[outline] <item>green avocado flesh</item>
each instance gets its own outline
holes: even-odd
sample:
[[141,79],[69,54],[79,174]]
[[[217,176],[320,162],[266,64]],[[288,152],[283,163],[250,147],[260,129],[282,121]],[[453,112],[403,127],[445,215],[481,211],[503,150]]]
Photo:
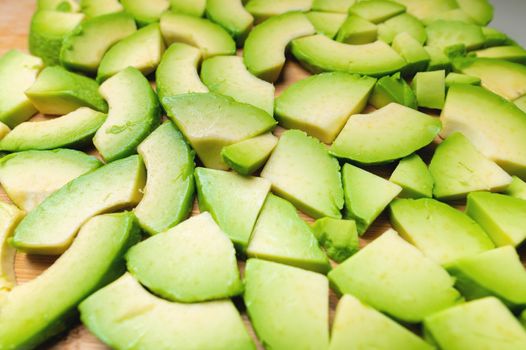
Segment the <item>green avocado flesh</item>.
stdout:
[[446,74],[444,70],[435,70],[437,71],[418,72],[415,76],[412,82],[412,86],[416,96],[418,106],[428,108],[441,110],[444,107],[446,90]]
[[393,0],[396,2],[405,6],[407,10],[407,12],[411,14],[421,20],[431,17],[434,15],[458,8],[458,4],[456,0],[428,0],[424,1],[420,0]]
[[[76,317],[76,307],[86,297],[124,272],[123,256],[127,249],[140,239],[140,233],[131,213],[121,213],[97,216],[88,221],[83,227],[70,248],[50,267],[39,276],[31,281],[16,287],[6,295],[2,303],[2,311],[0,315],[0,349],[29,349],[36,348],[45,340],[64,331]],[[65,284],[75,288],[56,288]]]
[[406,60],[407,64],[402,70],[403,75],[412,75],[418,72],[426,70],[431,58],[420,42],[408,33],[403,32],[396,35],[393,40],[392,45],[393,49],[396,51]]
[[227,146],[222,149],[221,154],[223,161],[230,167],[238,173],[242,175],[250,175],[252,174],[262,167],[269,157],[279,140],[271,133],[267,133],[262,135]]
[[242,0],[208,0],[206,6],[206,15],[208,19],[220,25],[235,39],[237,43],[242,44],[252,27],[254,20],[253,16],[244,8]]
[[12,244],[18,249],[37,254],[61,254],[69,247],[79,229],[89,218],[102,212],[112,211],[135,205],[140,201],[145,181],[145,170],[141,160],[137,155],[110,163],[75,179],[52,194],[26,216],[15,230]]
[[158,22],[160,17],[162,13],[169,9],[170,5],[169,0],[121,0],[122,5],[125,11],[133,16],[137,22],[141,26],[146,26],[152,23]]
[[349,9],[355,2],[355,0],[313,0],[312,6],[312,10],[326,12],[338,13],[347,14]]
[[81,12],[85,14],[87,18],[91,18],[108,14],[120,12],[124,10],[124,9],[119,0],[81,0],[79,1]]
[[434,180],[427,166],[416,153],[401,160],[388,180],[402,187],[402,191],[399,195],[399,197],[410,198],[416,198],[414,199],[432,197],[433,193]]
[[349,44],[365,44],[373,42],[377,39],[377,26],[371,22],[368,21],[358,16],[350,15],[341,26],[337,34],[336,39],[337,41]]
[[204,15],[207,3],[207,0],[169,0],[171,7],[171,11],[176,13],[180,13],[197,17],[201,17]]
[[335,13],[315,11],[312,11],[305,14],[314,27],[317,33],[323,34],[327,36],[332,39],[335,37],[338,31],[346,19],[348,15],[341,13]]
[[316,220],[312,227],[312,231],[319,243],[325,250],[328,256],[333,260],[337,262],[342,262],[354,254],[359,250],[359,241],[356,223],[354,220],[349,220],[335,219],[326,217]]
[[526,182],[515,176],[512,176],[512,181],[510,185],[505,189],[504,193],[510,196],[526,200]]
[[45,10],[52,10],[66,12],[77,12],[79,9],[79,5],[76,1],[72,0],[36,0],[36,7],[38,11]]
[[383,0],[371,0],[367,1],[359,1],[349,8],[349,13],[361,17],[374,23],[380,23],[385,21],[392,17],[400,14],[406,11],[406,7],[393,1]]
[[258,23],[271,17],[275,17],[290,12],[305,12],[311,9],[313,0],[248,0],[246,6],[246,10],[254,16],[257,23]]
[[517,46],[499,46],[497,47],[491,47],[481,50],[475,51],[475,55],[480,58],[486,58],[499,59],[517,63],[526,64],[526,50],[521,47]]
[[416,18],[410,14],[404,13],[389,19],[386,21],[378,25],[378,35],[379,39],[390,44],[397,35],[401,33],[407,33],[415,39],[421,44],[424,44],[427,39],[427,34],[424,25]]
[[8,243],[16,226],[23,217],[26,214],[15,206],[0,201],[0,306],[4,301],[4,292],[11,290],[16,285],[15,268],[15,256],[16,250]]
[[417,109],[417,102],[415,94],[409,84],[405,80],[401,78],[399,73],[392,76],[384,76],[378,80],[370,97],[369,102],[371,105],[378,109],[386,106],[391,103],[395,103],[415,109]]
[[481,84],[481,79],[477,77],[472,76],[458,73],[450,72],[446,77],[445,84],[446,82],[446,88],[450,88],[452,86],[456,84],[460,84],[477,85],[477,86]]
[[483,46],[485,39],[481,29],[478,25],[457,21],[451,21],[439,20],[433,22],[427,26],[426,30],[428,39],[426,45],[438,47],[442,49],[446,49],[459,44],[464,44],[467,50],[472,50],[477,49]]
[[476,22],[481,25],[485,25],[489,23],[493,18],[493,7],[488,0],[456,0],[461,10],[468,14],[472,19]]
[[441,48],[432,46],[425,46],[424,48],[430,56],[430,60],[428,66],[428,71],[444,70],[447,72],[451,71],[452,67],[450,58],[447,56]]

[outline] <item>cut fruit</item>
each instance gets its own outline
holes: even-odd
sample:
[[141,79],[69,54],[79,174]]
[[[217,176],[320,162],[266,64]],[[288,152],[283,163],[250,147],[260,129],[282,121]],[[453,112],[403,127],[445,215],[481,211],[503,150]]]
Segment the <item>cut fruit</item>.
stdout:
[[428,0],[424,1],[420,0],[393,0],[407,7],[407,12],[411,14],[419,19],[423,20],[436,14],[446,12],[458,8],[458,3],[454,0]]
[[436,70],[438,71],[420,72],[416,74],[412,82],[412,86],[416,96],[419,107],[422,107],[441,110],[444,107],[446,87],[445,76],[445,70]]
[[425,25],[429,25],[436,21],[442,20],[447,21],[451,21],[462,22],[470,24],[475,24],[475,21],[467,14],[461,9],[457,8],[457,9],[450,10],[432,15],[422,20]]
[[430,61],[428,65],[428,71],[444,70],[447,72],[451,71],[452,65],[450,59],[444,52],[441,48],[437,47],[429,46],[425,46],[424,48],[430,56]]
[[305,14],[314,27],[317,33],[323,34],[327,36],[332,39],[335,37],[338,31],[346,19],[348,15],[341,13],[336,13],[324,12],[312,11]]
[[312,230],[319,243],[325,250],[329,257],[336,262],[341,263],[359,250],[359,239],[356,224],[354,220],[344,220],[325,217],[317,220],[312,226]]
[[452,72],[447,75],[445,80],[446,86],[447,89],[451,87],[452,85],[457,84],[480,85],[481,81],[481,79],[480,78],[468,75],[456,73]]
[[3,296],[8,294],[1,294],[12,289],[16,285],[15,268],[15,257],[16,251],[9,243],[12,233],[20,220],[24,217],[25,213],[13,205],[2,202],[0,202],[0,296],[0,306],[4,301]]
[[395,36],[392,43],[393,50],[395,50],[406,60],[407,64],[401,72],[405,75],[412,75],[418,72],[425,71],[427,68],[431,58],[420,42],[407,33],[403,32]]
[[526,50],[521,47],[517,46],[499,46],[497,47],[492,47],[477,51],[475,51],[475,55],[480,58],[490,58],[504,60],[517,63],[526,64]]
[[485,39],[484,47],[490,47],[513,44],[509,37],[508,36],[500,31],[494,28],[488,27],[481,27],[482,31],[484,35]]
[[249,0],[245,7],[247,11],[255,17],[256,23],[259,23],[269,18],[284,14],[288,12],[305,12],[311,9],[313,0]]
[[159,21],[160,15],[170,8],[170,2],[167,0],[121,0],[122,5],[127,13],[131,14],[135,19],[140,26],[145,26]]
[[349,9],[355,2],[355,0],[313,0],[312,9],[313,10],[325,12],[329,12],[347,14]]
[[426,45],[438,47],[442,49],[446,49],[459,44],[465,45],[467,50],[472,50],[477,49],[483,46],[485,39],[480,26],[459,21],[452,21],[438,20],[429,24],[426,29],[428,39]]
[[350,44],[365,44],[370,43],[376,41],[377,37],[377,26],[371,22],[368,21],[358,16],[354,15],[350,15],[345,21],[340,28],[335,39],[339,42]]
[[417,102],[415,94],[407,82],[401,78],[399,73],[392,76],[385,76],[379,79],[377,82],[369,100],[369,103],[377,109],[384,107],[391,103],[395,103],[415,109],[417,109]]
[[456,0],[461,10],[468,14],[472,18],[480,25],[487,25],[493,18],[493,7],[488,0]]
[[179,13],[193,16],[198,17],[202,17],[205,13],[206,6],[207,0],[169,0],[171,5],[171,11],[175,13]]
[[522,111],[526,113],[526,95],[523,96],[513,101],[516,106]]
[[73,0],[36,0],[36,7],[38,11],[47,10],[59,11],[64,12],[78,12],[79,8],[79,4]]
[[379,39],[389,44],[390,44],[397,35],[401,33],[407,33],[421,44],[425,43],[427,39],[427,34],[424,25],[414,16],[408,13],[404,13],[389,19],[386,21],[378,25],[378,33]]
[[524,181],[519,178],[513,175],[511,184],[507,187],[504,193],[510,196],[521,199],[526,200],[526,184]]
[[398,196],[405,198],[419,198],[432,197],[433,193],[434,180],[427,166],[416,153],[401,160],[389,179],[392,182],[402,187],[402,191]]
[[220,25],[235,39],[238,44],[242,44],[252,27],[254,19],[250,13],[244,8],[242,0],[208,0],[206,7],[206,16],[212,21]]
[[238,173],[242,175],[250,175],[262,167],[269,157],[279,140],[271,133],[267,133],[262,135],[249,139],[224,147],[221,152],[221,156],[225,163]]
[[119,0],[80,0],[79,3],[81,12],[85,14],[87,18],[91,18],[108,14],[120,12],[124,10],[124,9]]
[[380,23],[385,21],[389,19],[406,11],[406,7],[396,2],[385,0],[371,0],[367,1],[359,1],[349,8],[349,13],[363,18],[374,23]]

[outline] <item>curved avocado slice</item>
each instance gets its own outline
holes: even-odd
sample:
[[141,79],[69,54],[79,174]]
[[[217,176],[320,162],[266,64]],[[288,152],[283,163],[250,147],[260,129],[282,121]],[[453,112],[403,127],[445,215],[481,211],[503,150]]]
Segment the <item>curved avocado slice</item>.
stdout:
[[451,60],[444,52],[441,48],[433,46],[425,46],[424,48],[427,52],[430,57],[430,59],[427,70],[429,71],[444,70],[447,72],[451,71],[452,67]]
[[514,45],[515,43],[504,33],[494,28],[490,27],[481,27],[485,40],[484,47],[491,47],[505,45]]
[[434,46],[445,49],[455,45],[461,44],[465,45],[467,50],[472,50],[477,49],[483,46],[485,39],[480,26],[473,24],[457,21],[438,20],[433,22],[427,26],[426,30],[428,39],[427,40],[427,45]]
[[311,228],[313,233],[318,241],[321,247],[323,247],[329,257],[336,262],[341,263],[354,254],[359,250],[359,238],[356,223],[354,220],[345,220],[326,217],[314,221],[315,222]]
[[461,10],[462,10],[466,13],[480,25],[487,25],[493,18],[493,7],[488,0],[456,0]]
[[369,100],[369,103],[376,108],[379,109],[384,107],[391,103],[395,103],[415,109],[417,109],[417,100],[415,94],[410,86],[404,79],[400,77],[400,73],[397,73],[392,76],[385,76],[379,79],[376,84]]
[[427,35],[424,24],[414,16],[408,13],[403,13],[388,20],[378,25],[378,38],[390,44],[397,35],[405,32],[411,36],[421,44],[425,43],[427,39]]
[[160,106],[156,95],[146,78],[136,68],[128,67],[102,84],[99,90],[110,106],[107,119],[98,130],[93,139],[94,145],[106,161],[112,161],[133,154],[141,141],[159,124],[160,114]]
[[385,21],[392,17],[400,14],[406,11],[406,7],[396,2],[385,0],[370,0],[368,1],[359,1],[349,8],[349,13],[358,16],[374,23],[380,23]]
[[137,151],[144,161],[147,171],[147,182],[143,191],[144,195],[134,212],[142,228],[150,234],[156,234],[174,226],[186,218],[192,208],[195,188],[193,175],[194,169],[194,154],[186,143],[181,134],[169,120],[159,127],[153,132],[138,146]]
[[61,254],[69,247],[81,225],[91,217],[105,211],[111,211],[121,208],[136,205],[142,197],[141,191],[145,183],[145,169],[139,156],[133,156],[110,163],[96,170],[80,176],[49,196],[23,219],[16,229],[11,243],[18,249],[37,254]]
[[338,31],[347,18],[347,15],[342,13],[335,13],[316,11],[312,11],[305,14],[314,27],[317,33],[323,34],[327,36],[332,39],[335,37]]
[[134,19],[128,13],[123,13],[110,14],[97,17],[85,21],[75,28],[75,30],[65,37],[60,53],[60,61],[63,66],[69,69],[82,71],[88,73],[96,73],[99,65],[104,55],[109,48],[119,41],[130,35],[136,31],[136,27]]
[[467,75],[458,73],[450,72],[446,77],[445,84],[446,82],[446,87],[447,89],[451,87],[452,85],[457,84],[459,84],[480,85],[481,81],[481,79],[477,77]]
[[431,17],[436,14],[441,13],[448,12],[446,11],[457,9],[458,5],[456,0],[428,0],[424,1],[420,0],[393,0],[396,2],[405,6],[407,10],[407,12],[411,14],[421,20]]
[[163,13],[170,8],[170,4],[169,0],[121,0],[121,3],[127,13],[131,14],[135,19],[140,26],[146,26],[155,22],[158,22],[161,15]]
[[15,262],[15,255],[16,251],[9,243],[12,233],[19,222],[23,217],[26,214],[13,205],[2,202],[0,202],[0,308],[4,301],[3,298],[5,294],[1,293],[11,290],[16,284],[16,280],[14,268]]
[[206,7],[206,16],[212,21],[222,26],[235,39],[238,44],[242,44],[252,27],[254,19],[250,13],[244,8],[242,0],[208,0]]
[[35,208],[48,196],[74,179],[103,165],[99,160],[82,152],[66,149],[58,149],[50,151],[28,151],[10,154],[0,159],[0,182],[3,188],[11,200],[20,208],[27,212]]
[[497,46],[495,47],[491,47],[481,50],[475,51],[474,53],[477,57],[482,58],[490,58],[504,60],[508,61],[522,64],[526,64],[526,50],[521,47],[517,46]]
[[108,14],[120,12],[124,10],[124,9],[119,0],[81,0],[79,1],[81,12],[85,14],[87,18],[91,18]]
[[171,5],[171,11],[176,13],[180,13],[197,17],[202,17],[205,12],[207,0],[169,0]]
[[316,31],[307,17],[303,14],[294,12],[273,17],[258,25],[250,32],[246,40],[243,52],[244,62],[250,72],[260,78],[274,83],[278,78],[285,63],[285,50],[290,41],[296,38],[312,34]]
[[182,349],[211,349],[254,350],[255,347],[234,304],[229,300],[224,300],[201,303],[188,304],[171,302],[155,297],[146,290],[129,274],[125,274],[116,281],[95,293],[80,304],[81,320],[93,333],[111,347],[119,349],[129,349],[131,343],[135,347],[143,349],[163,349],[176,347]]
[[[392,48],[399,53],[402,58],[408,63],[402,70],[404,76],[416,74],[414,73],[425,71],[427,68],[431,58],[419,41],[414,38],[407,32],[404,32],[397,34],[392,43]],[[445,91],[445,86],[443,90]]]
[[312,10],[316,11],[327,12],[347,14],[350,7],[354,4],[355,0],[313,0]]
[[476,24],[474,20],[465,12],[462,9],[459,8],[437,13],[426,18],[421,21],[427,25],[439,20],[451,21],[455,21],[467,23],[472,24]]
[[78,12],[79,8],[79,4],[74,0],[37,0],[36,5],[37,11],[48,10],[58,11],[65,12]]
[[269,157],[279,140],[271,132],[224,147],[221,152],[221,157],[226,164],[238,173],[242,175],[250,175],[262,167]]
[[433,196],[433,192],[434,180],[427,166],[421,158],[416,153],[401,160],[388,180],[402,187],[402,191],[399,195],[399,197],[408,198],[424,198]]
[[[44,341],[68,328],[68,324],[76,318],[76,306],[86,297],[122,273],[124,269],[123,256],[130,246],[139,241],[140,232],[131,213],[122,213],[96,216],[84,224],[73,244],[53,265],[32,281],[16,287],[8,294],[3,302],[0,317],[0,348],[9,349],[30,349],[35,348]],[[66,283],[74,287],[66,290],[59,287]]]
[[373,42],[377,40],[377,26],[371,22],[356,15],[350,15],[345,21],[340,28],[338,32],[336,37],[336,41],[349,44],[365,44]]
[[249,0],[245,6],[246,10],[254,16],[257,24],[272,17],[278,16],[290,12],[306,12],[311,9],[313,0]]
[[128,269],[134,277],[151,291],[169,300],[190,303],[229,298],[241,294],[243,290],[236,259],[236,254],[233,244],[225,234],[214,221],[209,213],[204,213],[194,216],[171,229],[148,239],[131,248],[126,255]]

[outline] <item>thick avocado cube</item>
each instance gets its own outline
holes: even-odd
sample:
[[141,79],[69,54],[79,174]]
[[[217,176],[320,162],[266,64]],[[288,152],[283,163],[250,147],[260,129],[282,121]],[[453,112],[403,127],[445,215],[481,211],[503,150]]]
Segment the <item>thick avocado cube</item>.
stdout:
[[87,18],[91,18],[108,14],[120,12],[124,10],[124,9],[119,0],[80,0],[79,3],[81,12],[85,14]]
[[444,106],[446,93],[445,70],[438,70],[436,71],[420,72],[416,74],[412,82],[412,87],[416,96],[418,105],[422,107],[441,110]]
[[347,14],[349,9],[355,2],[355,0],[313,0],[312,6],[312,10],[324,12],[328,12],[337,13]]
[[432,197],[433,193],[434,180],[427,166],[416,153],[401,160],[390,177],[390,181],[402,187],[402,191],[399,195],[400,197],[409,198],[419,198]]
[[347,15],[342,13],[337,13],[316,11],[312,11],[305,14],[314,27],[317,33],[323,34],[327,36],[332,39],[335,37],[342,24],[346,21]]
[[171,7],[171,11],[175,13],[179,13],[193,16],[198,17],[202,17],[205,13],[206,6],[207,2],[206,0],[169,0]]
[[365,44],[370,43],[376,41],[377,37],[377,26],[373,23],[366,20],[356,15],[350,15],[345,21],[340,28],[336,36],[336,40],[343,43],[352,44]]
[[412,15],[408,13],[403,13],[388,20],[378,25],[378,35],[379,39],[389,44],[393,41],[396,36],[401,33],[407,33],[421,44],[425,43],[427,39],[427,34],[424,26],[422,22]]
[[384,76],[378,80],[372,93],[369,100],[369,103],[378,109],[382,108],[391,103],[395,103],[415,109],[417,109],[417,103],[415,94],[407,82],[400,77],[400,72],[392,76]]
[[526,50],[521,47],[517,46],[500,46],[496,47],[492,47],[480,50],[474,52],[477,57],[482,58],[488,58],[499,59],[508,61],[522,64],[526,64]]
[[2,202],[0,202],[0,306],[3,302],[4,292],[11,290],[16,285],[15,269],[15,256],[16,250],[9,243],[9,241],[15,228],[21,219],[24,217],[25,213],[17,208],[16,206]]
[[478,86],[481,82],[480,78],[464,74],[456,73],[452,72],[448,74],[447,74],[445,82],[446,84],[446,88],[449,89],[452,85],[457,84],[463,84],[474,85]]
[[367,1],[359,1],[349,8],[349,13],[363,18],[374,23],[380,23],[385,21],[392,17],[400,14],[406,11],[406,7],[394,1],[382,0],[371,0]]
[[311,10],[313,0],[249,0],[245,6],[246,10],[253,15],[257,24],[269,18],[281,15],[290,12],[305,12]]
[[427,37],[428,36],[427,45],[434,46],[444,49],[455,45],[462,44],[466,46],[467,50],[472,50],[477,49],[483,46],[485,39],[480,26],[473,24],[457,21],[438,20],[431,23],[426,27]]
[[420,42],[407,33],[403,32],[395,36],[392,43],[392,47],[406,60],[407,64],[402,71],[405,75],[412,75],[418,72],[425,71],[427,68],[431,58]]
[[152,23],[158,22],[161,15],[163,13],[170,8],[170,4],[169,0],[120,0],[125,11],[133,16],[137,22],[141,27],[148,25]]
[[512,176],[512,181],[510,185],[505,189],[504,193],[510,196],[526,200],[526,183],[521,179],[515,176]]
[[342,262],[354,254],[359,250],[359,241],[356,223],[354,220],[349,220],[335,219],[327,217],[316,220],[312,227],[312,231],[319,243],[325,250],[328,256],[333,260],[338,263]]
[[468,14],[473,20],[480,25],[485,25],[489,23],[493,18],[493,7],[488,0],[456,0],[461,10]]
[[430,56],[430,60],[428,66],[428,71],[444,70],[447,72],[451,70],[452,66],[450,58],[447,56],[441,48],[432,46],[425,46],[424,48]]
[[220,25],[235,39],[238,44],[242,44],[252,27],[254,20],[253,16],[244,8],[242,0],[208,0],[206,4],[206,15],[208,19]]
[[271,133],[267,133],[262,135],[258,136],[224,147],[221,152],[222,159],[225,163],[238,173],[242,175],[250,175],[262,167],[269,157],[279,140]]

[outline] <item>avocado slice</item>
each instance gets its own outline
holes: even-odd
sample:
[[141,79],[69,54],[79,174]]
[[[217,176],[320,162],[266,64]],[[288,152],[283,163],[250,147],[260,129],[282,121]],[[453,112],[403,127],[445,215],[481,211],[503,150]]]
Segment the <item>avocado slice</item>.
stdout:
[[308,225],[299,217],[296,209],[291,203],[272,194],[268,194],[255,225],[250,242],[247,249],[247,257],[268,260],[309,270],[326,274],[331,268],[328,260],[325,254],[320,248],[315,238]]
[[421,20],[423,20],[436,14],[446,12],[458,8],[457,0],[428,0],[424,1],[420,0],[393,0],[398,3],[403,5],[407,7],[407,12],[411,14]]
[[48,196],[74,179],[103,165],[99,160],[82,152],[66,149],[57,149],[50,151],[28,151],[10,154],[0,159],[0,182],[3,188],[9,197],[18,207],[27,212],[31,211],[41,203]]
[[0,305],[4,302],[2,298],[5,297],[3,293],[10,290],[15,286],[16,282],[14,267],[15,261],[15,250],[9,243],[12,233],[19,222],[23,218],[25,214],[24,212],[20,210],[15,206],[4,202],[0,202],[0,296]]
[[206,6],[206,15],[208,19],[220,25],[235,39],[238,44],[242,44],[252,27],[254,20],[253,16],[244,8],[242,0],[208,0]]
[[356,220],[359,235],[364,234],[368,228],[381,213],[398,194],[402,191],[401,187],[384,179],[381,177],[366,171],[350,164],[343,165],[343,185],[345,197],[345,217]]
[[480,78],[464,74],[451,72],[452,73],[447,74],[445,82],[446,84],[446,88],[449,89],[452,85],[457,84],[463,84],[474,85],[478,86],[481,82]]
[[343,24],[347,17],[347,15],[342,13],[336,13],[316,11],[311,11],[305,14],[314,27],[317,33],[323,34],[327,36],[332,39],[335,37],[342,24]]
[[388,180],[402,187],[402,191],[398,196],[405,198],[427,198],[432,197],[433,193],[434,180],[427,166],[421,158],[416,153],[401,160]]
[[182,349],[214,349],[253,350],[255,347],[234,304],[229,300],[224,300],[202,303],[187,304],[171,302],[155,297],[142,287],[130,274],[126,273],[116,281],[88,297],[79,307],[82,321],[90,331],[102,340],[110,347],[120,349],[128,349],[132,346],[143,349],[163,349],[176,347]]
[[422,22],[412,15],[408,13],[404,13],[391,18],[384,22],[378,25],[378,35],[379,39],[389,44],[390,44],[397,35],[401,33],[407,33],[421,44],[425,43],[427,39],[427,34],[424,26]]
[[59,66],[45,67],[40,73],[32,86],[25,91],[26,96],[39,112],[44,114],[61,115],[67,114],[81,107],[89,107],[98,111],[105,112],[108,107],[102,96],[98,93],[99,85],[95,81],[82,75],[70,72]]
[[180,13],[197,17],[202,17],[205,13],[206,8],[207,0],[170,0],[171,10],[176,13]]
[[267,348],[278,349],[327,349],[329,342],[329,307],[328,303],[329,289],[327,278],[320,274],[272,262],[255,259],[249,259],[246,264],[245,275],[245,288],[244,299],[250,319],[258,337]]
[[441,48],[432,46],[425,46],[424,48],[427,52],[430,57],[430,59],[427,70],[429,71],[444,70],[447,72],[451,71],[452,67],[451,60],[444,52]]
[[445,70],[435,70],[437,71],[418,72],[415,76],[412,82],[412,87],[416,96],[418,105],[422,107],[441,110],[444,106],[446,94],[446,74]]
[[438,20],[431,23],[426,27],[427,37],[427,45],[434,46],[445,49],[458,44],[462,44],[466,46],[467,50],[474,50],[483,46],[485,39],[480,26],[473,24],[457,21]]
[[261,24],[254,27],[246,39],[243,52],[244,62],[250,72],[260,78],[270,82],[275,82],[279,77],[286,60],[285,55],[286,48],[293,39],[304,36],[313,34],[315,31],[314,27],[305,15],[301,13],[293,12],[270,18]]
[[373,23],[356,15],[350,15],[341,26],[336,36],[336,41],[349,44],[365,44],[373,42],[377,40],[377,34],[378,30],[376,25]]
[[208,59],[203,62],[201,69],[201,78],[204,84],[213,92],[231,97],[239,102],[250,104],[263,110],[272,116],[274,108],[274,97],[275,89],[273,85],[252,75],[244,65],[242,57],[236,56],[217,56]]
[[336,159],[332,158],[328,153],[325,146],[316,139],[308,136],[303,132],[296,130],[288,130],[282,134],[276,147],[261,173],[262,177],[269,180],[272,184],[272,191],[288,200],[300,210],[315,218],[326,216],[336,218],[341,218],[340,210],[343,206],[343,192],[340,175],[340,167]]
[[36,7],[37,11],[48,10],[58,11],[65,12],[79,12],[79,4],[74,0],[36,0]]
[[113,13],[122,12],[124,9],[121,3],[117,0],[80,0],[79,3],[81,12],[85,14],[87,18],[91,18],[95,17],[109,14]]
[[435,349],[430,345],[413,333],[373,308],[363,303],[353,296],[346,294],[340,300],[336,309],[336,313],[331,335],[331,341],[329,350],[364,349],[389,350],[430,350]]
[[448,10],[444,12],[440,12],[432,15],[422,20],[422,21],[426,26],[436,21],[440,20],[451,21],[455,21],[467,23],[472,24],[476,24],[472,17],[469,16],[466,12],[459,8],[455,8],[457,9]]
[[347,121],[347,123],[330,148],[330,153],[339,158],[346,158],[364,164],[374,164],[390,162],[407,156],[419,149],[431,143],[438,134],[442,126],[438,119],[404,106],[392,103],[369,114],[355,115]]
[[456,0],[461,10],[468,14],[474,20],[480,25],[487,25],[493,18],[493,7],[488,0]]
[[412,89],[406,81],[400,77],[400,73],[397,73],[392,76],[385,76],[379,79],[378,80],[368,102],[377,109],[384,107],[391,103],[395,103],[415,109],[417,109],[417,102],[416,97]]
[[170,8],[170,4],[169,0],[120,0],[123,7],[125,11],[133,16],[137,22],[139,26],[143,27],[148,25],[159,21],[161,14]]
[[481,28],[485,38],[484,47],[488,48],[489,47],[499,46],[504,45],[512,45],[513,43],[511,39],[504,33],[494,28],[490,27],[483,27]]
[[474,53],[477,57],[482,58],[490,58],[504,60],[508,61],[522,64],[526,64],[526,50],[521,47],[517,46],[499,46],[495,47],[492,47],[476,51]]
[[526,183],[522,180],[516,176],[512,176],[512,180],[511,184],[507,187],[504,193],[510,196],[526,200]]
[[429,169],[435,181],[435,185],[433,191],[434,196],[439,199],[448,200],[464,198],[468,193],[482,190],[499,192],[508,187],[512,183],[512,178],[496,164],[482,155],[470,142],[465,136],[458,132],[450,135],[439,145],[434,154],[430,164]]
[[242,293],[243,287],[239,274],[234,246],[225,234],[214,221],[209,213],[205,212],[189,219],[169,230],[141,242],[130,249],[126,255],[127,267],[131,274],[142,284],[153,292],[169,300],[190,303],[199,302],[216,299],[224,299],[238,295]]
[[344,220],[325,217],[315,221],[312,227],[312,231],[319,243],[325,250],[329,257],[336,262],[341,263],[359,250],[359,241],[356,223],[354,220]]
[[279,140],[271,132],[224,147],[221,152],[221,157],[226,164],[238,173],[242,175],[250,175],[262,167],[269,157]]
[[[105,165],[94,171],[85,174],[75,179],[48,197],[25,217],[16,228],[12,242],[16,248],[30,253],[41,254],[61,254],[69,247],[81,225],[90,218],[98,213],[135,205],[140,201],[145,181],[145,170],[141,160],[138,156],[132,156],[127,158]],[[85,189],[90,189],[89,193]]]
[[256,23],[259,23],[273,17],[281,15],[290,12],[306,12],[311,10],[313,0],[249,0],[245,6],[246,10],[254,16]]
[[107,119],[97,131],[93,139],[93,143],[99,152],[106,161],[111,161],[134,154],[139,143],[159,124],[160,114],[160,106],[156,95],[146,78],[136,68],[128,67],[103,83],[100,88],[100,92],[108,102],[110,106]]
[[[77,305],[90,294],[121,274],[124,269],[123,256],[127,249],[140,239],[140,232],[134,221],[133,214],[125,213],[103,215],[95,217],[84,224],[73,244],[53,265],[32,281],[16,287],[5,296],[0,315],[0,349],[29,349],[36,348],[44,341],[68,328],[68,324],[75,319]],[[57,288],[65,283],[69,284],[75,288]]]
[[313,0],[312,6],[312,10],[324,12],[328,12],[337,13],[347,14],[349,9],[355,2],[355,0]]
[[121,13],[109,14],[89,19],[77,26],[74,31],[67,35],[64,39],[60,53],[60,61],[63,66],[71,70],[76,70],[92,74],[96,73],[99,65],[104,55],[108,50],[113,45],[136,31],[136,26],[133,17],[126,13],[122,12]]
[[403,32],[396,35],[393,40],[392,45],[393,49],[396,51],[406,60],[407,64],[401,71],[406,75],[413,75],[417,72],[425,71],[427,68],[431,58],[420,42],[407,33]]
[[526,113],[526,95],[523,96],[513,101],[516,106],[521,110]]
[[[247,104],[236,102],[232,98],[213,93],[191,93],[173,97],[163,98],[162,103],[169,116],[181,131],[206,167],[220,169],[227,169],[227,165],[223,161],[220,154],[223,147],[260,135],[273,129],[276,123],[274,119],[267,113],[260,109]],[[210,128],[213,123],[214,127]]]
[[331,72],[315,75],[299,81],[288,87],[275,101],[275,112],[278,122],[285,128],[302,130],[328,144],[333,142],[351,116],[362,111],[367,106],[367,101],[376,81],[374,78],[358,76],[342,72]]
[[201,211],[209,211],[220,227],[233,242],[238,250],[244,251],[248,245],[256,220],[270,189],[270,183],[265,179],[257,177],[245,177],[232,172],[197,167],[195,171],[195,178],[198,191],[199,207]]
[[350,14],[358,16],[374,23],[380,23],[385,21],[395,16],[405,12],[406,10],[405,6],[393,1],[383,0],[371,0],[367,1],[358,1],[348,9]]
[[114,45],[104,54],[97,71],[97,80],[101,82],[122,71],[129,67],[133,67],[137,69],[145,75],[152,73],[158,66],[165,49],[164,41],[161,35],[160,27],[158,23],[154,23],[140,29],[132,34],[126,37]]

